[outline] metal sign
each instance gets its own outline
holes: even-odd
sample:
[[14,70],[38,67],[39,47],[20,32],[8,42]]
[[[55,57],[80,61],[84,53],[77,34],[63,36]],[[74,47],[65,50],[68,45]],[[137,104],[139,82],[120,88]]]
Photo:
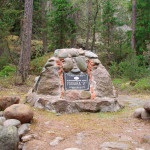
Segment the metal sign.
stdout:
[[65,90],[89,90],[90,85],[89,84],[89,79],[88,74],[84,73],[77,74],[69,73],[64,73],[64,86]]

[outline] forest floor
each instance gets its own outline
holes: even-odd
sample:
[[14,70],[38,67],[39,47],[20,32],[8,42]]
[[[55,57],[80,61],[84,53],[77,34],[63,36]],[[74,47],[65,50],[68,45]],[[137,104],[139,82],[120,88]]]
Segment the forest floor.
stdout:
[[[32,123],[30,133],[36,134],[36,138],[26,143],[23,150],[63,150],[67,148],[78,148],[82,150],[100,150],[100,145],[106,142],[114,142],[127,144],[131,150],[150,150],[150,145],[144,142],[142,139],[145,135],[150,135],[150,121],[138,119],[133,118],[133,113],[136,108],[142,107],[144,103],[150,99],[150,95],[146,95],[138,94],[130,95],[119,93],[119,102],[124,104],[125,108],[120,111],[111,113],[87,113],[65,114],[56,114],[46,111],[33,108],[34,112],[34,118]],[[16,95],[21,97],[21,103],[23,103],[25,98],[26,93],[28,92],[31,87],[30,85],[22,85],[20,86],[11,86],[10,88],[0,87],[0,96],[9,96]],[[56,137],[60,137],[63,139],[59,143],[54,146],[50,144]]]

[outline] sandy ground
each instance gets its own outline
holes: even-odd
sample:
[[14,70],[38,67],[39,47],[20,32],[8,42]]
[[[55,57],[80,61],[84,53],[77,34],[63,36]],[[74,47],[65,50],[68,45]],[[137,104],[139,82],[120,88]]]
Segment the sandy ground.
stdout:
[[[75,148],[79,148],[82,150],[100,150],[100,145],[105,142],[122,142],[129,145],[129,149],[134,150],[141,150],[135,148],[142,148],[145,150],[150,150],[150,145],[142,142],[142,137],[145,135],[150,135],[150,121],[144,121],[140,119],[135,119],[132,115],[135,109],[143,106],[146,101],[150,100],[150,95],[133,95],[135,96],[127,95],[119,95],[119,102],[124,103],[125,107],[124,109],[118,112],[110,113],[88,113],[66,114],[56,114],[46,111],[35,109],[33,107],[34,113],[34,118],[31,127],[30,134],[34,133],[36,138],[26,143],[23,150],[62,150],[73,147]],[[0,92],[0,96],[5,95],[19,95],[23,104],[25,96],[29,88],[23,86],[21,87],[16,87],[9,89],[5,88],[1,88]],[[64,139],[55,146],[51,146],[50,143],[57,137],[61,137]]]
[[[38,136],[35,139],[30,141],[31,142],[26,143],[25,150],[41,150],[45,149],[50,150],[63,150],[70,147],[79,148],[83,150],[100,150],[100,145],[105,142],[122,142],[129,145],[129,149],[134,150],[137,148],[142,148],[145,150],[150,150],[150,145],[146,144],[142,142],[142,136],[150,134],[150,121],[145,121],[138,119],[133,118],[132,114],[136,108],[141,107],[146,101],[150,100],[150,96],[142,95],[144,96],[138,95],[139,96],[120,95],[119,98],[120,102],[125,104],[125,108],[119,112],[109,113],[88,113],[68,114],[64,114],[58,115],[45,111],[34,109],[35,114],[33,122],[31,126],[31,133],[32,133]],[[57,137],[62,137],[63,139],[59,144],[55,146],[51,146],[50,143]]]

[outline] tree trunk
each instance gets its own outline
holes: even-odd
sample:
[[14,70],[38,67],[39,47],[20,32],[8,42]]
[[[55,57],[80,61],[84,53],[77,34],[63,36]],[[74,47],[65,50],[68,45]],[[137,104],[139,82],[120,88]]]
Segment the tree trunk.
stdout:
[[0,55],[1,57],[4,51],[3,44],[2,46],[3,41],[0,36]]
[[[77,32],[75,27],[72,31],[72,34],[70,47],[74,47],[75,48],[77,43],[76,38],[76,32]],[[74,20],[76,26],[78,26],[78,22],[80,18],[79,15],[79,11],[75,11],[77,12],[72,15],[72,19]],[[74,6],[74,9],[78,7]]]
[[33,0],[25,0],[24,15],[22,30],[21,41],[21,51],[19,63],[18,70],[19,75],[21,75],[22,84],[23,83],[26,81],[26,80],[28,76],[29,67],[31,51],[31,43],[32,27],[32,17],[33,9],[32,11],[33,7]]
[[132,31],[131,44],[132,49],[135,54],[136,48],[136,43],[135,36],[135,32],[136,18],[136,0],[132,0]]
[[95,45],[96,37],[95,39],[96,27],[96,21],[99,9],[98,0],[96,0],[96,11],[94,17],[93,30],[93,34],[92,41],[91,50],[92,52]]
[[84,48],[88,49],[89,47],[90,31],[91,29],[90,19],[91,21],[91,13],[92,9],[91,11],[92,5],[92,0],[87,0],[87,18],[88,16],[87,20],[88,18],[87,23],[87,28],[86,41],[86,47]]
[[47,0],[41,0],[41,5],[42,13],[41,11],[42,15],[42,34],[43,48],[43,54],[47,52],[47,46],[48,48],[47,43],[47,32],[46,19],[46,12]]

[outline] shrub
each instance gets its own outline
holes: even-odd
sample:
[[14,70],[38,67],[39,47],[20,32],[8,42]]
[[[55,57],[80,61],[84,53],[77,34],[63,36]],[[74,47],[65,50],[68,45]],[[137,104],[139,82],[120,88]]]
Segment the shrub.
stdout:
[[9,64],[10,62],[8,57],[8,53],[7,55],[5,51],[0,57],[0,69],[1,71],[4,67],[5,66]]
[[7,77],[11,75],[15,72],[16,72],[16,70],[15,66],[9,66],[11,65],[7,66],[3,66],[5,67],[0,71],[0,77]]
[[119,65],[115,62],[111,62],[111,67],[110,65],[109,71],[112,77],[115,78],[120,77],[119,72]]
[[146,77],[148,78],[143,78],[141,79],[135,84],[134,89],[137,91],[141,90],[139,91],[143,90],[150,91],[150,77]]
[[131,80],[140,79],[138,78],[146,77],[150,72],[146,67],[145,65],[141,65],[139,60],[138,57],[129,57],[124,61],[123,61],[118,64],[116,62],[112,62],[112,65],[110,67],[110,74],[114,77],[122,77],[127,78]]
[[46,62],[51,56],[53,54],[50,53],[48,53],[42,56],[43,57],[38,57],[32,60],[30,64],[30,73],[33,74],[39,74],[41,72],[43,67]]

